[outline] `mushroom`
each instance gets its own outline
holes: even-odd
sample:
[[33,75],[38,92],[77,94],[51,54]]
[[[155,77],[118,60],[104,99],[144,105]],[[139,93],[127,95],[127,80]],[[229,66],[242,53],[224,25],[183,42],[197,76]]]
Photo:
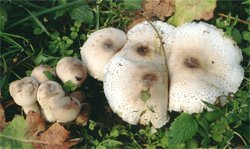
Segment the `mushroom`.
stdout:
[[65,93],[60,84],[54,81],[49,81],[42,83],[39,87],[37,93],[37,97],[38,101],[42,108],[43,112],[44,115],[47,121],[52,122],[56,121],[66,123],[72,121],[76,118],[80,111],[81,105],[79,99],[74,98],[76,97],[65,96]]
[[53,104],[54,102],[52,101],[63,98],[65,95],[65,93],[63,89],[60,84],[54,81],[47,81],[43,83],[39,86],[37,93],[37,99],[39,103],[42,108],[43,115],[44,115],[47,121],[52,122],[57,120],[55,118],[52,111],[52,107],[51,102]]
[[67,96],[64,97],[59,99],[55,99],[53,100],[55,105],[57,105],[57,107],[52,107],[52,111],[57,122],[61,122],[66,123],[75,120],[79,113],[81,108],[81,104],[80,104],[79,100],[73,97]]
[[244,71],[240,63],[242,60],[242,56],[241,51],[233,40],[225,35],[222,31],[211,25],[201,22],[199,23],[187,23],[177,28],[173,41],[171,55],[168,61],[168,65],[170,78],[169,107],[169,111],[181,111],[189,113],[195,113],[202,112],[206,105],[201,101],[205,101],[212,104],[215,103],[217,97],[223,94],[227,94],[231,92],[236,92],[242,81],[244,76]]
[[49,78],[45,75],[46,71],[50,72],[51,74],[55,76],[55,72],[54,71],[50,66],[46,65],[40,65],[36,67],[32,70],[31,76],[37,79],[37,80],[40,84],[44,82],[49,80]]
[[56,68],[56,73],[59,78],[65,83],[68,81],[72,81],[76,86],[80,86],[83,83],[87,76],[87,71],[85,67],[82,63],[81,61],[76,58],[72,57],[64,57],[57,63]]
[[103,79],[104,74],[103,73],[104,67],[111,57],[116,53],[122,48],[126,41],[126,34],[122,31],[118,29],[110,27],[106,28],[93,32],[81,48],[81,57],[84,64],[87,68],[88,71],[91,76],[98,80],[102,81]]
[[26,114],[30,111],[28,110],[34,111],[40,113],[39,107],[38,106],[36,102],[37,100],[36,95],[39,84],[35,78],[31,77],[26,77],[20,80],[17,80],[11,83],[9,88],[10,94],[13,98],[16,104],[21,105],[24,110],[25,114]]
[[[111,108],[117,114],[125,121],[131,124],[135,125],[139,123],[145,125],[152,123],[153,127],[158,128],[162,127],[169,119],[167,114],[168,100],[168,77],[167,68],[165,62],[165,57],[162,51],[161,41],[159,38],[157,33],[161,27],[157,26],[153,28],[156,22],[148,23],[149,22],[144,22],[135,26],[130,30],[128,32],[128,40],[121,51],[120,51],[113,57],[111,59],[105,67],[104,88],[104,92]],[[167,30],[166,30],[166,32],[172,32]]]

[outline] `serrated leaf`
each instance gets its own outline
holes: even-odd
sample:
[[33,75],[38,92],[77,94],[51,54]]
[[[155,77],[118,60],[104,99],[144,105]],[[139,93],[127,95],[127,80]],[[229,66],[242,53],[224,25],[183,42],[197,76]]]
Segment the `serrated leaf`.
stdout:
[[83,5],[83,6],[76,7],[69,12],[69,14],[71,18],[72,19],[77,21],[86,23],[87,24],[91,24],[93,21],[94,20],[94,16],[92,11],[87,5]]
[[0,7],[0,31],[3,31],[4,29],[5,24],[7,21],[7,13],[5,9],[3,8],[5,7]]
[[28,140],[26,136],[27,131],[27,127],[24,118],[21,116],[16,116],[5,128],[1,133],[0,131],[0,144],[1,148],[23,148],[27,149],[29,148],[33,148],[31,144],[29,143],[27,143],[31,141],[32,140]]
[[216,7],[216,0],[175,0],[175,12],[173,16],[168,20],[169,23],[177,26],[182,24],[186,22],[190,22],[194,20],[198,20],[202,19],[207,20],[213,17],[213,12]]
[[177,117],[171,125],[170,129],[169,127],[169,132],[167,132],[169,138],[168,140],[168,144],[172,146],[173,145],[175,145],[183,143],[188,140],[189,140],[196,134],[198,129],[198,125],[194,119],[191,115],[186,113],[182,113],[181,115]]

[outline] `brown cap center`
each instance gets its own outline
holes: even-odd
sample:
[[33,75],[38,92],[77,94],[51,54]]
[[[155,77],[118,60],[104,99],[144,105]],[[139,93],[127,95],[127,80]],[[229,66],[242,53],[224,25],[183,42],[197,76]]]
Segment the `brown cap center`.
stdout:
[[186,67],[191,68],[198,68],[200,66],[199,62],[196,58],[190,57],[186,58],[185,58],[183,62]]

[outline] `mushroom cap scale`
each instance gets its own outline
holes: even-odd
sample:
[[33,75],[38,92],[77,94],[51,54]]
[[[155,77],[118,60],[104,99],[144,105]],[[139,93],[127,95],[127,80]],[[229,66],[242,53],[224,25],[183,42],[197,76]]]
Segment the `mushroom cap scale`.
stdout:
[[24,77],[23,79],[19,80],[17,80],[11,83],[9,88],[10,94],[13,98],[16,104],[20,105],[21,106],[26,106],[34,104],[37,100],[36,96],[38,87],[39,85],[36,79],[32,77]]
[[64,83],[68,81],[72,81],[75,85],[79,86],[83,83],[87,76],[87,72],[86,68],[82,63],[81,61],[76,58],[72,57],[64,57],[57,63],[56,68],[56,73],[57,75]]
[[[184,103],[178,102],[180,101],[178,93],[177,89],[184,90],[183,84],[187,84],[188,88],[185,88],[185,92],[183,91],[182,101],[192,101],[191,94],[195,96],[204,94],[205,89],[208,94],[214,93],[214,96],[210,95],[205,98],[202,96],[200,97],[200,101],[196,100],[199,103],[192,105],[200,105],[202,99],[203,100],[212,103],[216,100],[214,97],[219,96],[222,94],[227,94],[231,92],[236,92],[242,81],[244,76],[244,71],[240,64],[242,60],[242,56],[241,51],[233,40],[228,37],[226,37],[222,31],[211,25],[205,23],[199,22],[201,23],[187,23],[177,28],[173,40],[171,55],[168,61],[168,65],[170,78],[170,109],[174,109],[177,111],[182,111],[179,104],[183,105]],[[195,93],[192,91],[196,88],[199,83],[203,91],[199,93]],[[202,102],[202,106],[197,109],[203,109],[204,106]],[[211,100],[212,96],[215,100]],[[185,112],[192,112],[183,110]],[[187,81],[190,83],[189,85]],[[176,108],[171,107],[172,106]]]
[[103,80],[103,75],[104,77],[103,71],[104,67],[111,57],[121,49],[125,43],[127,38],[126,34],[121,30],[115,28],[109,27],[110,28],[106,28],[93,32],[81,48],[81,57],[84,64],[87,68],[89,74],[93,77],[101,81]]
[[[125,121],[131,124],[136,124],[139,122],[145,125],[151,123],[157,128],[161,127],[168,121],[167,116],[167,104],[168,100],[167,93],[167,84],[163,83],[166,82],[167,78],[162,72],[162,65],[159,65],[156,60],[146,62],[142,62],[134,61],[121,56],[117,55],[110,60],[105,69],[107,68],[104,81],[104,91],[107,98],[110,106],[112,110],[116,113]],[[150,97],[149,99],[142,99],[141,94],[143,92],[148,93]],[[162,80],[164,77],[165,81]]]

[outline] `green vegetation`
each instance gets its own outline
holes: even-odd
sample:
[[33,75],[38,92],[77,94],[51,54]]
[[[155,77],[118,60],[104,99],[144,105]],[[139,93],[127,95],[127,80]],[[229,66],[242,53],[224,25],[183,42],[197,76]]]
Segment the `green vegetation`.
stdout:
[[[66,0],[38,1],[18,0],[2,0],[0,7],[0,42],[1,46],[0,63],[0,85],[1,89],[0,96],[0,101],[4,106],[5,113],[7,120],[11,122],[0,134],[0,145],[9,148],[15,147],[22,148],[30,148],[29,144],[23,144],[25,130],[24,121],[21,117],[14,118],[15,113],[20,115],[21,111],[19,107],[11,103],[11,98],[9,94],[9,84],[13,81],[29,75],[34,67],[40,64],[47,64],[54,67],[59,59],[66,56],[74,56],[80,58],[80,48],[86,40],[88,35],[95,30],[110,26],[125,30],[131,21],[137,16],[141,9],[140,1],[122,0],[118,1],[106,0],[89,1],[85,0],[78,0],[74,1]],[[227,96],[228,102],[223,108],[219,108],[213,105],[206,103],[210,108],[215,110],[211,112],[205,111],[202,113],[189,115],[184,113],[179,114],[174,112],[170,113],[171,120],[167,125],[153,133],[155,131],[149,126],[133,126],[124,122],[113,113],[111,111],[109,107],[102,88],[102,83],[88,77],[85,83],[80,89],[84,91],[86,95],[86,100],[90,103],[92,110],[89,122],[85,127],[78,126],[74,124],[65,126],[71,133],[71,138],[82,138],[81,142],[71,148],[85,147],[88,148],[148,148],[152,149],[157,148],[195,148],[200,147],[205,148],[209,147],[214,148],[249,148],[250,140],[250,80],[249,76],[250,68],[249,58],[250,54],[250,15],[249,0],[243,1],[218,1],[214,13],[214,17],[206,22],[216,26],[224,30],[227,36],[231,36],[242,50],[244,59],[242,63],[245,71],[245,77],[239,91],[235,95],[231,94]],[[190,18],[178,18],[179,13],[183,10],[182,1],[177,0],[179,6],[181,6],[180,12],[165,20],[174,24],[181,24],[183,20],[192,21],[196,16],[195,11]],[[72,85],[71,81],[64,84],[65,90],[70,91],[75,90],[76,86]],[[142,100],[146,100],[151,96],[146,91],[142,93]],[[53,79],[51,73],[45,74]],[[2,145],[1,141],[3,138],[6,140]],[[11,138],[2,137],[7,135]],[[14,143],[15,146],[9,146]],[[15,140],[11,139],[19,138]]]

